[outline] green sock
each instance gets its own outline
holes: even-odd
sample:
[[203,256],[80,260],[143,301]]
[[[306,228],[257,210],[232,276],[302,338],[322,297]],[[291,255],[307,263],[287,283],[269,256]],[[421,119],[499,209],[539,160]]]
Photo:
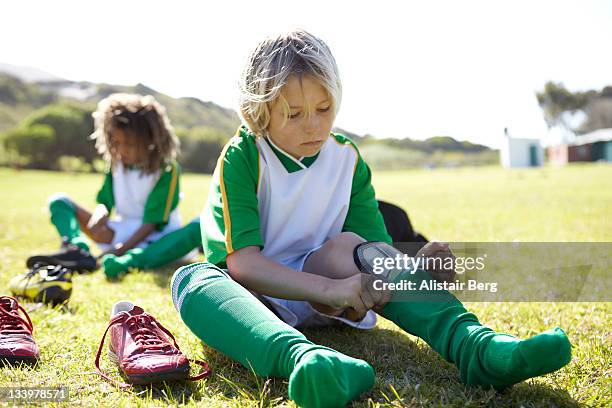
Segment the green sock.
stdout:
[[85,237],[81,234],[79,223],[76,216],[76,211],[73,205],[67,197],[59,195],[52,197],[49,201],[49,208],[51,215],[51,221],[64,241],[70,243],[88,251],[89,251],[89,246]]
[[[552,372],[566,365],[571,359],[571,345],[565,333],[558,327],[525,340],[521,340],[506,334],[501,334],[481,325],[476,316],[465,309],[459,300],[448,291],[420,291],[420,295],[435,297],[435,300],[409,301],[394,301],[394,297],[400,296],[404,299],[417,294],[395,293],[382,312],[383,316],[392,321],[405,331],[421,338],[448,361],[455,363],[459,369],[462,381],[468,384],[490,385],[499,390],[529,378]],[[418,288],[421,281],[432,279],[428,273],[419,269],[412,276],[408,271],[397,276],[393,281],[408,280],[416,282]]]
[[199,221],[194,221],[179,229],[169,233],[163,236],[149,245],[145,249],[137,248],[129,250],[122,256],[107,255],[102,258],[102,265],[105,273],[109,278],[113,278],[126,271],[131,268],[148,269],[157,268],[179,259],[186,255],[201,244],[201,234]]
[[222,270],[208,263],[197,263],[177,269],[171,285],[173,301],[182,319],[192,332],[206,344],[255,371],[259,375],[289,378],[289,397],[302,407],[329,407],[344,406],[363,392],[368,390],[374,385],[374,373],[372,367],[364,361],[347,356],[332,349],[312,343],[301,333],[283,322],[248,291],[232,279]]
[[141,268],[137,260],[139,255],[144,251],[142,248],[135,248],[128,250],[123,256],[118,256],[111,254],[104,255],[101,260],[101,265],[107,278],[117,278],[121,273],[126,272],[131,268]]

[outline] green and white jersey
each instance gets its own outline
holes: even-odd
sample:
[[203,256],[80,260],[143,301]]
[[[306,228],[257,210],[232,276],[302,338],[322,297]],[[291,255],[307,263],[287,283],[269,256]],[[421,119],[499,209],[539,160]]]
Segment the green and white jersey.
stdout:
[[156,224],[159,231],[168,225],[181,225],[178,213],[180,167],[178,163],[174,162],[163,167],[155,173],[147,174],[136,168],[126,168],[122,163],[118,163],[115,167],[107,172],[103,185],[97,195],[97,202],[106,206],[109,212],[114,208],[115,212],[114,218],[119,221],[129,220],[144,223]]
[[219,158],[212,180],[207,202],[201,214],[201,228],[203,245],[207,261],[224,268],[227,255],[241,248],[249,246],[259,246],[265,256],[294,269],[301,269],[305,255],[342,231],[354,232],[367,240],[391,242],[378,207],[371,181],[371,172],[352,141],[339,134],[331,134],[317,155],[299,160],[285,152],[266,138],[257,138],[246,127],[241,127],[236,134],[225,146]]

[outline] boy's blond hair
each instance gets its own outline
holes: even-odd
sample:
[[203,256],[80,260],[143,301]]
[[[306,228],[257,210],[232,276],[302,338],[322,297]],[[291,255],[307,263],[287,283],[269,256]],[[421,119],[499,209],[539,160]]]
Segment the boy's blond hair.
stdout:
[[242,75],[240,83],[240,92],[239,109],[242,119],[257,136],[264,136],[270,121],[271,104],[280,96],[287,119],[289,115],[289,107],[286,101],[282,96],[281,91],[291,75],[311,75],[316,78],[327,91],[332,101],[332,108],[335,115],[339,111],[342,93],[342,87],[336,62],[328,46],[319,38],[303,30],[296,30],[291,32],[269,37],[259,43],[250,55]]
[[97,109],[92,115],[95,123],[95,131],[91,136],[95,141],[95,145],[98,151],[111,166],[116,165],[116,157],[112,150],[111,139],[111,130],[119,128],[136,137],[141,149],[146,152],[144,162],[140,164],[144,173],[152,173],[160,169],[163,164],[168,163],[176,159],[179,148],[179,141],[174,132],[164,107],[156,101],[154,97],[149,95],[145,96],[136,94],[116,93],[110,95],[99,102]]

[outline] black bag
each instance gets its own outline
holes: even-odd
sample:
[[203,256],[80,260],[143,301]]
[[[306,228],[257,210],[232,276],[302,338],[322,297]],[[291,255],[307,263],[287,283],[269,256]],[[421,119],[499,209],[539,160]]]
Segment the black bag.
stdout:
[[[414,230],[407,214],[403,209],[393,204],[384,201],[378,200],[379,209],[383,217],[386,228],[395,245],[394,246],[405,253],[415,253],[428,242],[427,238]],[[419,243],[411,245],[401,245],[404,243]]]

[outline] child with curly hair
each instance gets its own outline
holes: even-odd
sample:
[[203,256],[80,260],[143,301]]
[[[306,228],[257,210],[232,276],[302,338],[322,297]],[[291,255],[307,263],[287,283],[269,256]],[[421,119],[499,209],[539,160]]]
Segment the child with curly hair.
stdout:
[[[91,255],[86,236],[95,242],[102,251],[102,261],[121,255],[132,248],[143,247],[181,226],[178,212],[180,167],[176,160],[179,144],[164,108],[151,96],[117,93],[100,101],[93,115],[96,129],[92,135],[97,149],[108,165],[103,184],[96,197],[98,205],[90,212],[63,193],[54,194],[49,200],[51,220],[62,240],[62,247],[59,253],[34,256],[28,259],[28,267],[40,262],[60,264],[79,270],[95,270],[98,261]],[[114,209],[114,217],[109,216]]]

